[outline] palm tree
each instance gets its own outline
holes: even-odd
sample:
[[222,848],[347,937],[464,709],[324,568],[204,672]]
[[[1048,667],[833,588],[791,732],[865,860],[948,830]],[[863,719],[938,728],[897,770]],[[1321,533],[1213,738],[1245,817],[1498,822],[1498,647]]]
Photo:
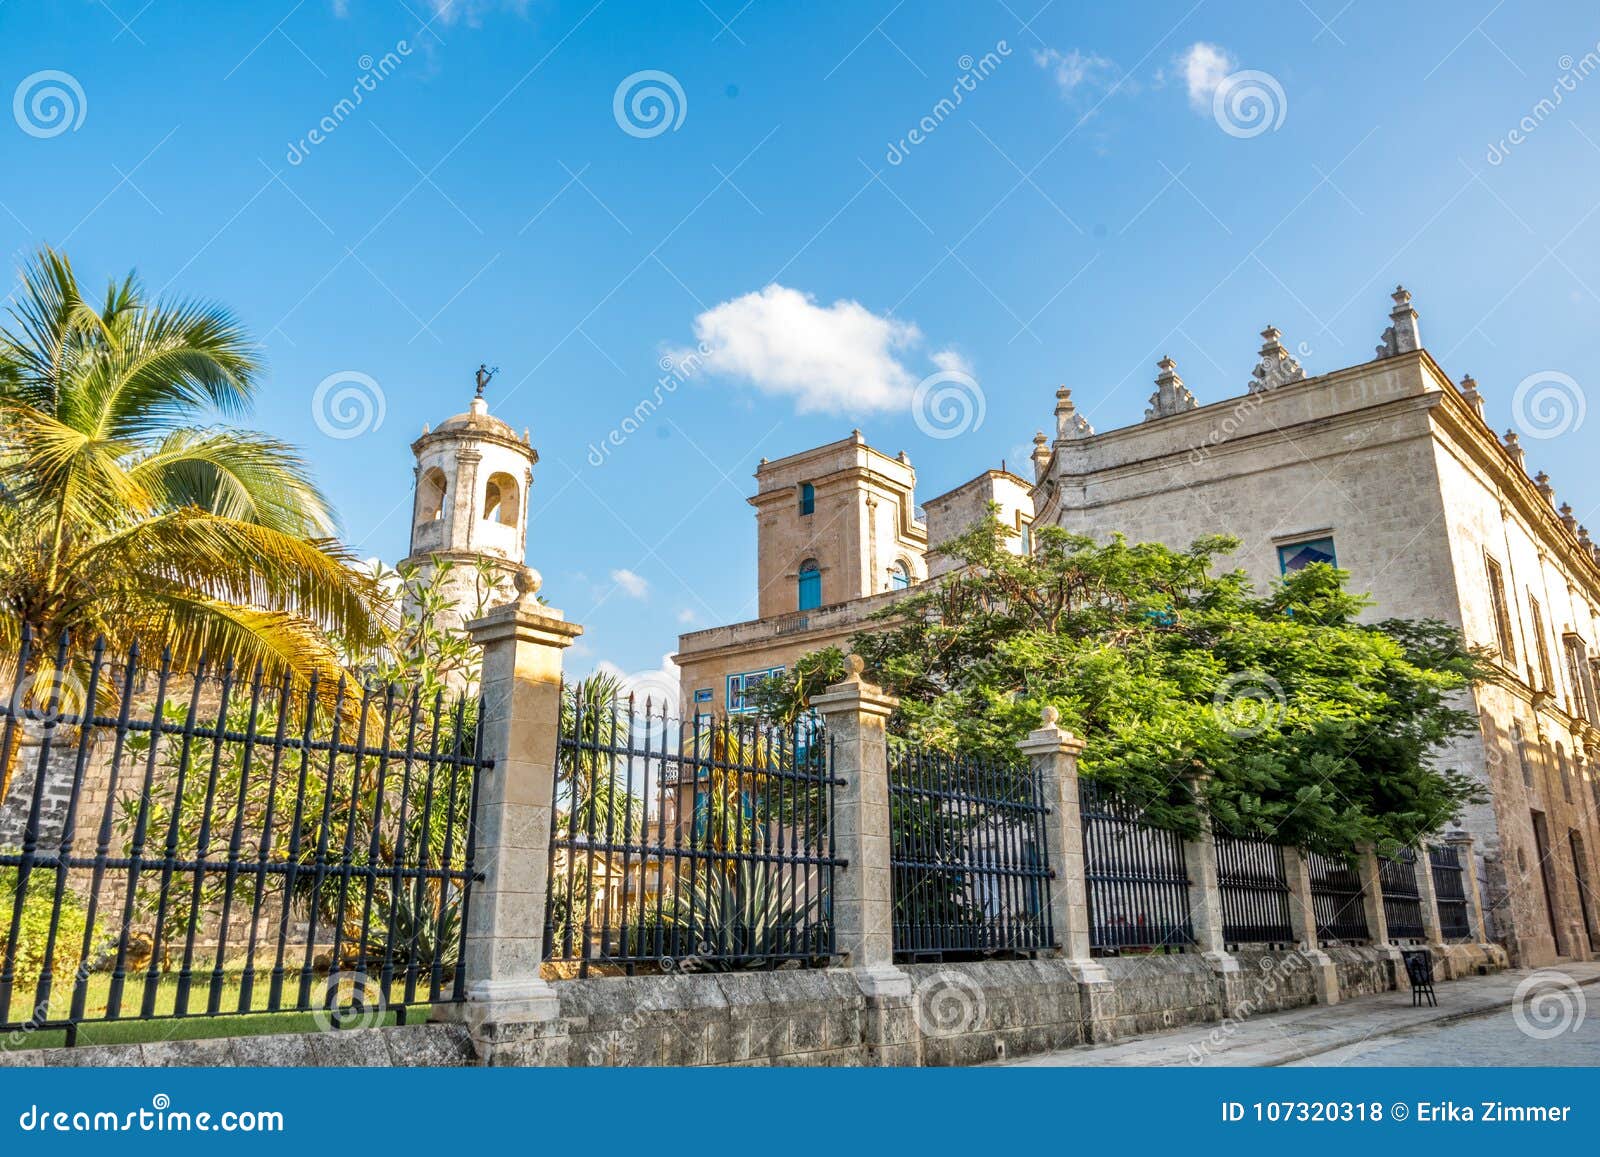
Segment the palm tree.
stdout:
[[151,299],[134,276],[110,284],[98,305],[85,298],[68,258],[46,247],[25,266],[8,325],[0,324],[0,655],[17,655],[24,627],[40,640],[24,678],[52,665],[52,642],[69,633],[79,662],[97,634],[118,652],[136,644],[149,655],[170,647],[175,664],[230,658],[247,669],[258,663],[273,673],[337,672],[341,648],[364,648],[376,640],[375,586],[335,538],[329,507],[294,448],[265,434],[214,424],[246,412],[256,393],[260,366],[244,329],[226,309],[199,301]]

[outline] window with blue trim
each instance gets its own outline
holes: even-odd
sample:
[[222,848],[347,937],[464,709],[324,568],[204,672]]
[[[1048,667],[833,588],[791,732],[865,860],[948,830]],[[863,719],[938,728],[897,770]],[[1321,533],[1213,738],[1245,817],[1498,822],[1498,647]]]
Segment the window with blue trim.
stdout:
[[808,560],[800,565],[797,581],[797,609],[803,611],[819,608],[822,604],[822,595],[820,570],[815,560]]
[[904,590],[909,588],[912,582],[912,578],[908,564],[902,560],[896,562],[891,572],[891,590]]
[[783,674],[786,667],[778,666],[771,668],[728,675],[726,683],[726,709],[729,714],[749,713],[755,710],[754,704],[747,701],[747,695],[767,679]]
[[1294,543],[1281,545],[1277,548],[1281,574],[1287,574],[1316,563],[1326,563],[1332,566],[1337,566],[1334,542],[1331,536]]
[[800,488],[800,494],[799,513],[803,516],[814,514],[815,505],[815,493],[813,483],[803,483]]

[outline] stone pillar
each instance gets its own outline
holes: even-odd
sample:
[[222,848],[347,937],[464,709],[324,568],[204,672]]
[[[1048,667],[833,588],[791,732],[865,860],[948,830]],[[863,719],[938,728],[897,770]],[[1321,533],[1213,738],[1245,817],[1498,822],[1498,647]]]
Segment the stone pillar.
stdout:
[[1390,940],[1383,900],[1379,862],[1375,850],[1369,845],[1359,850],[1356,868],[1363,891],[1363,900],[1372,946],[1389,960],[1394,979],[1394,987],[1398,990],[1409,990],[1410,986],[1400,951]]
[[1060,952],[1078,983],[1085,1043],[1112,1040],[1114,1007],[1112,982],[1104,966],[1091,957],[1089,913],[1077,761],[1085,742],[1058,726],[1059,712],[1053,707],[1044,708],[1040,726],[1018,745],[1040,783],[1041,798],[1050,810],[1046,818],[1046,852],[1054,875],[1051,884],[1051,921]]
[[474,642],[483,648],[481,733],[484,752],[495,764],[481,776],[475,815],[477,863],[485,878],[473,890],[468,917],[463,965],[468,979],[467,1002],[460,1012],[485,1063],[530,1063],[529,1050],[554,1035],[559,1009],[555,991],[541,978],[548,870],[559,724],[562,653],[583,630],[535,598],[540,582],[537,572],[525,567],[515,576],[518,598],[465,625]]
[[1439,918],[1437,893],[1429,848],[1424,844],[1417,849],[1415,868],[1420,900],[1422,919],[1425,933],[1424,939],[1431,952],[1436,980],[1449,980],[1455,978],[1453,961],[1443,934]]
[[1204,808],[1203,799],[1208,776],[1202,773],[1188,776],[1189,789],[1197,804],[1201,827],[1197,836],[1183,842],[1184,859],[1189,881],[1188,897],[1191,925],[1197,950],[1208,963],[1216,977],[1224,1017],[1234,1017],[1243,995],[1241,970],[1238,961],[1226,950],[1215,839],[1209,815]]
[[1291,928],[1297,942],[1297,950],[1312,972],[1316,1002],[1322,1004],[1337,1004],[1340,999],[1337,965],[1321,948],[1312,897],[1310,867],[1304,854],[1299,848],[1285,847],[1282,851],[1286,879],[1289,889],[1289,904]]
[[1457,830],[1445,835],[1445,842],[1456,849],[1463,873],[1464,890],[1467,898],[1469,922],[1472,934],[1481,946],[1488,950],[1489,945],[1483,913],[1474,846],[1474,838],[1470,833]]
[[846,866],[834,873],[832,908],[838,949],[866,999],[865,1024],[868,1052],[877,1064],[918,1064],[918,1041],[911,978],[894,964],[892,939],[893,887],[890,860],[890,806],[888,777],[886,723],[899,701],[863,679],[864,662],[854,654],[847,657],[847,677],[811,698],[811,705],[823,720],[833,759],[834,789],[834,847]]

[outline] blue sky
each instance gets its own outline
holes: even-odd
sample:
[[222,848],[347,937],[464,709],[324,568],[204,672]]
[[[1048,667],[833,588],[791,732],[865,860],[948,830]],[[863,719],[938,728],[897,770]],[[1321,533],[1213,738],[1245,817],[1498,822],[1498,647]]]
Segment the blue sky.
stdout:
[[[1369,359],[1399,281],[1414,292],[1426,344],[1453,377],[1476,375],[1498,430],[1542,420],[1512,411],[1517,383],[1543,373],[1566,408],[1560,436],[1522,439],[1582,519],[1600,528],[1600,491],[1590,453],[1600,414],[1576,420],[1594,392],[1600,332],[1600,74],[1600,16],[1592,4],[1378,3],[1076,5],[1025,0],[907,3],[352,0],[181,5],[170,0],[0,4],[0,94],[14,97],[0,135],[0,242],[12,264],[41,242],[63,246],[92,282],[136,267],[150,285],[226,302],[260,338],[269,369],[255,424],[304,445],[358,550],[393,560],[405,552],[415,434],[465,405],[479,361],[499,366],[491,405],[539,448],[528,551],[552,601],[589,629],[578,662],[653,669],[681,631],[754,615],[753,472],[757,463],[861,428],[878,448],[910,453],[926,498],[1005,460],[1016,467],[1064,382],[1101,430],[1139,420],[1163,353],[1203,403],[1243,393],[1264,324],[1276,324],[1312,374]],[[330,437],[312,405],[320,381],[345,372],[366,375],[382,393],[382,422],[353,437]],[[969,375],[982,393],[983,421],[947,438],[909,402],[917,381],[938,371]],[[657,387],[661,363],[704,340],[708,354],[639,429],[595,453]],[[643,86],[666,94],[667,123],[629,104]]]

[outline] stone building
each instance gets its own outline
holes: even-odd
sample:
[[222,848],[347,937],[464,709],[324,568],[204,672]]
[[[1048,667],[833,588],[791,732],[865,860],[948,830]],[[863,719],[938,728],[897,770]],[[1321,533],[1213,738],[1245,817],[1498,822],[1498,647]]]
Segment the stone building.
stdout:
[[999,501],[1020,530],[1032,520],[1029,484],[1004,470],[991,470],[925,504],[926,521],[919,518],[915,494],[916,474],[904,452],[893,458],[869,446],[859,430],[844,439],[774,461],[763,459],[756,472],[757,493],[748,500],[757,512],[758,566],[758,619],[682,635],[674,660],[680,668],[682,703],[698,714],[737,714],[747,710],[744,691],[809,652],[846,643],[879,607],[892,604],[899,593],[948,568],[936,547],[987,515],[987,501]]
[[[1282,574],[1315,561],[1329,561],[1350,572],[1350,586],[1374,597],[1367,617],[1439,618],[1495,652],[1503,679],[1470,694],[1483,728],[1442,753],[1441,763],[1479,778],[1492,798],[1461,819],[1474,836],[1493,934],[1524,967],[1600,952],[1600,709],[1596,709],[1600,640],[1600,554],[1542,474],[1530,479],[1516,433],[1500,438],[1485,424],[1481,395],[1470,377],[1455,386],[1424,348],[1410,295],[1399,289],[1376,357],[1362,364],[1309,377],[1270,326],[1242,393],[1204,405],[1185,385],[1172,359],[1163,357],[1143,422],[1096,434],[1065,388],[1056,391],[1053,437],[1035,435],[1030,502],[1007,506],[1017,492],[999,485],[990,494],[1008,511],[1102,539],[1114,534],[1183,547],[1204,534],[1225,532],[1240,538],[1239,550],[1218,565],[1242,567],[1261,590]],[[895,594],[835,589],[840,602],[798,613],[763,551],[762,578],[779,592],[761,602],[762,619],[681,637],[684,695],[704,696],[703,709],[739,709],[736,696],[718,703],[715,677],[734,679],[784,666],[814,647],[843,642]],[[938,543],[936,503],[954,512],[960,503],[949,495],[929,503],[929,537]]]
[[[457,627],[477,611],[510,599],[512,581],[525,558],[528,497],[538,456],[525,431],[519,438],[510,426],[489,414],[481,388],[466,410],[425,431],[410,447],[416,458],[413,517],[408,552],[401,566],[414,566],[425,581],[444,563],[450,566],[442,586],[455,609],[442,615],[442,626]],[[495,586],[485,590],[476,563],[487,561]]]

